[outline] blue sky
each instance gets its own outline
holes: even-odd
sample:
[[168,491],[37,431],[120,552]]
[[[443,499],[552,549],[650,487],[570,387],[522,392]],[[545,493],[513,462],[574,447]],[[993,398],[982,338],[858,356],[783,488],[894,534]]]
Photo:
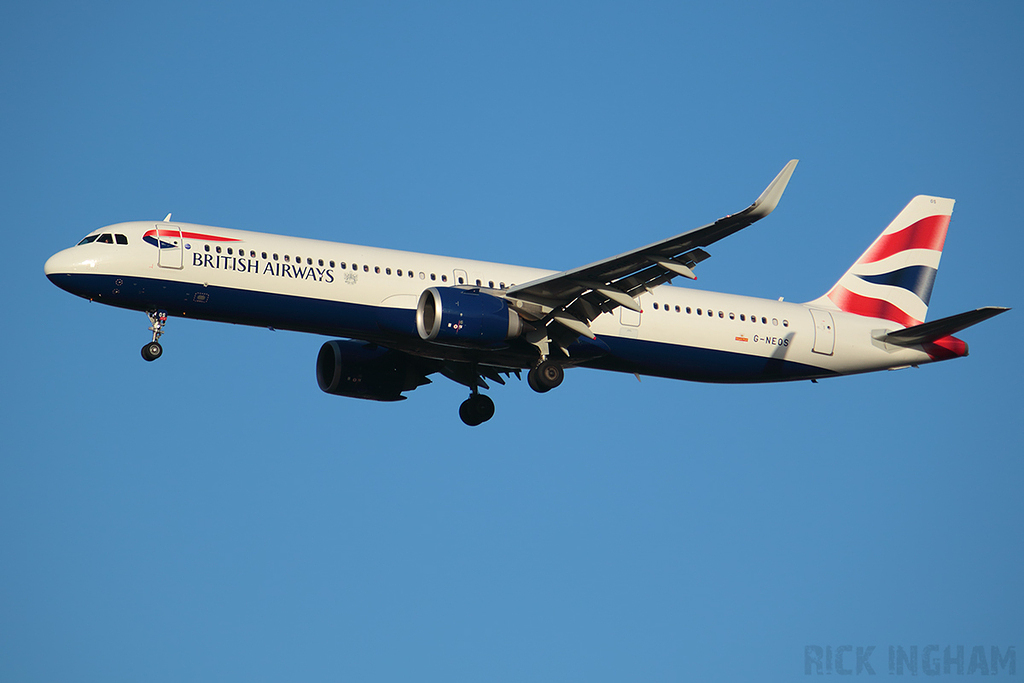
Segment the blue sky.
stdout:
[[44,259],[101,225],[174,215],[178,220],[563,269],[624,251],[743,209],[791,157],[802,161],[775,215],[714,247],[695,287],[798,301],[813,299],[827,289],[914,194],[934,194],[958,199],[929,313],[934,318],[985,305],[1020,306],[1022,95],[1024,9],[1017,3],[723,3],[688,9],[680,3],[244,3],[96,4],[12,3],[0,12],[0,196],[6,229],[0,488],[0,679],[15,681],[345,680],[450,681],[805,680],[804,646],[874,646],[873,669],[885,676],[888,646],[1024,646],[1021,381],[1019,309],[963,333],[971,357],[925,368],[812,383],[722,387],[573,370],[559,389],[540,397],[518,382],[492,391],[498,415],[480,428],[466,429],[456,415],[465,390],[440,378],[394,406],[321,394],[313,372],[319,337],[172,319],[157,364],[140,359],[146,316],[87,303],[55,288],[41,273]]

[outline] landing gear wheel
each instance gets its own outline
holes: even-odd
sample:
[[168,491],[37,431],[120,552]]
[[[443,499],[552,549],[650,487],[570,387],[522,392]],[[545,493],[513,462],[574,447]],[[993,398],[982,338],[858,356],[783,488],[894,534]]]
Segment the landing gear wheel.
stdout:
[[550,360],[545,360],[529,372],[527,377],[529,386],[539,393],[543,393],[555,388],[561,384],[564,378],[564,370],[560,365]]
[[142,357],[147,361],[154,361],[162,355],[163,350],[159,342],[154,341],[146,344],[142,349]]
[[537,383],[537,373],[532,369],[528,372],[527,377],[528,384],[536,393],[543,393],[549,390],[543,387]]
[[477,426],[487,421],[493,417],[495,410],[494,402],[487,396],[482,394],[474,394],[461,404],[459,411],[460,417],[465,424],[469,426]]

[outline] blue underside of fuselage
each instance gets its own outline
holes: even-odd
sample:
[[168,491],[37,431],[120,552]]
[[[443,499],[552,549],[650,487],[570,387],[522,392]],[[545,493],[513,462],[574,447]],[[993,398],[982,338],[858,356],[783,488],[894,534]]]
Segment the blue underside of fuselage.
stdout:
[[[423,357],[480,363],[502,367],[531,367],[537,360],[536,348],[522,341],[496,348],[448,347],[422,341],[416,331],[415,311],[239,289],[193,284],[160,279],[86,274],[50,274],[49,279],[60,288],[81,297],[117,307],[141,311],[164,310],[172,316],[367,340]],[[569,347],[571,365],[684,380],[724,383],[753,383],[820,378],[836,375],[833,371],[792,361],[683,345],[646,341],[626,337],[602,336],[595,343],[582,339]]]

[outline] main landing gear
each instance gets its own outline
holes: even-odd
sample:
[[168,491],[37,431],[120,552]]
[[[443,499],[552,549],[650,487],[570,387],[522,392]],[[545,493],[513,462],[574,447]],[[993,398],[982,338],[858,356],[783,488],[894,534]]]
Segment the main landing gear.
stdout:
[[493,417],[495,410],[494,402],[487,395],[480,394],[475,387],[472,393],[468,399],[461,404],[459,411],[460,417],[465,424],[469,426],[477,426],[487,421]]
[[[465,377],[456,380],[471,388],[471,395],[461,405],[459,411],[460,418],[467,426],[477,426],[491,419],[496,411],[493,401],[486,395],[479,393],[478,376],[476,368],[468,381]],[[564,378],[564,369],[559,363],[546,359],[529,371],[527,378],[529,386],[538,393],[544,393],[559,386]],[[503,384],[505,383],[495,374],[492,378],[496,379]]]
[[153,332],[153,339],[142,348],[141,353],[143,358],[147,361],[154,361],[162,355],[163,351],[162,347],[158,340],[163,333],[163,329],[166,324],[167,316],[167,312],[162,310],[157,311],[148,311],[147,314],[151,322],[151,327],[148,329]]
[[559,386],[562,382],[564,378],[564,370],[559,364],[549,359],[542,361],[535,367],[529,371],[527,378],[529,386],[535,391],[539,393],[544,393]]

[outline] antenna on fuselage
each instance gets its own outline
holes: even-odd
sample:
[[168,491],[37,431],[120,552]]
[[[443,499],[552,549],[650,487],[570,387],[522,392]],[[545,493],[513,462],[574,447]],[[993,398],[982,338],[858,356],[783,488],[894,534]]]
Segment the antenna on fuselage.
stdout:
[[169,213],[168,213],[166,217],[161,221],[167,223],[170,222],[171,216],[173,214]]

